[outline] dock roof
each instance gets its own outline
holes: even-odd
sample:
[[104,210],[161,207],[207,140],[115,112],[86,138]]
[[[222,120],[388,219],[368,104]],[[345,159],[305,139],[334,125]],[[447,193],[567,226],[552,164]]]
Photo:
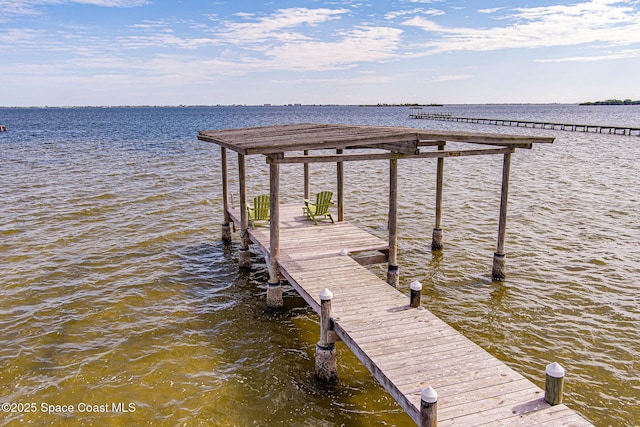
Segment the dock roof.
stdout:
[[376,148],[398,153],[415,154],[419,151],[418,147],[436,141],[475,143],[515,148],[531,148],[534,143],[552,143],[555,138],[522,136],[455,131],[442,131],[404,127],[304,123],[235,129],[199,131],[198,140],[211,142],[244,155],[263,154],[265,155],[307,150],[362,148]]

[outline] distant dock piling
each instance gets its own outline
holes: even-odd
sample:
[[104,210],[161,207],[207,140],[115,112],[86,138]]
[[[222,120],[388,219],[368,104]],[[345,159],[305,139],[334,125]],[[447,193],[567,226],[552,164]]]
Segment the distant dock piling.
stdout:
[[598,125],[576,124],[572,124],[549,122],[517,120],[485,118],[477,118],[454,116],[444,113],[427,113],[420,112],[410,114],[409,118],[456,122],[478,124],[542,129],[605,134],[636,136],[640,136],[640,128],[631,127]]

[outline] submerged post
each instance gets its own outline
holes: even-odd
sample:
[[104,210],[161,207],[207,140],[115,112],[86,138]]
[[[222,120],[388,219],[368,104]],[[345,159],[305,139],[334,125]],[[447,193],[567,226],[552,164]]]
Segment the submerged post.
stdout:
[[330,342],[329,333],[332,328],[331,311],[331,301],[333,298],[333,293],[326,288],[320,294],[320,341],[316,344],[315,365],[315,372],[318,379],[324,382],[331,383],[337,381],[337,362],[335,344],[334,342]]
[[268,264],[269,276],[266,299],[268,308],[278,308],[283,306],[282,287],[281,288],[279,269],[280,243],[279,238],[280,234],[279,207],[279,165],[276,163],[270,163],[270,248]]
[[499,225],[497,249],[494,255],[493,261],[492,276],[494,280],[504,280],[505,276],[505,243],[506,233],[507,211],[507,206],[510,168],[511,158],[511,153],[505,153],[504,156],[502,182]]
[[388,221],[389,243],[388,268],[387,275],[387,283],[394,287],[397,287],[399,280],[399,276],[397,258],[397,225],[398,203],[398,163],[397,159],[390,159],[390,173],[389,196],[389,210]]
[[240,195],[241,233],[241,246],[239,253],[238,262],[241,269],[251,269],[251,260],[249,248],[250,243],[250,239],[248,231],[249,226],[247,206],[246,172],[245,167],[245,156],[242,154],[238,154],[239,191]]
[[545,395],[545,401],[551,405],[554,406],[562,403],[565,370],[561,365],[556,362],[549,364],[546,368]]
[[[434,251],[442,249],[443,245],[442,215],[443,186],[444,180],[444,158],[440,156],[437,160],[437,171],[436,190],[435,225],[432,236],[432,250]],[[445,147],[444,142],[437,146],[439,151],[443,151]]]
[[229,209],[228,186],[227,154],[226,148],[221,146],[221,163],[222,183],[223,203],[224,215],[223,213],[222,235],[221,237],[223,242],[226,244],[230,244],[232,241],[232,237],[231,233]]
[[422,390],[421,395],[421,418],[420,427],[437,427],[437,402],[438,396],[436,391],[430,386]]

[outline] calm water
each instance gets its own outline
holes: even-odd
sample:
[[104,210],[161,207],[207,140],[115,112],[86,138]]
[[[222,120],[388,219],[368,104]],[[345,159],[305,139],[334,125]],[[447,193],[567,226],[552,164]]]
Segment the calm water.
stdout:
[[[556,143],[516,152],[512,164],[507,247],[507,281],[490,281],[491,262],[496,242],[502,158],[462,158],[446,160],[444,211],[445,250],[432,255],[429,246],[435,195],[435,161],[401,161],[400,288],[406,293],[412,279],[424,284],[423,304],[484,348],[542,387],[545,365],[556,360],[567,369],[565,402],[598,426],[633,426],[640,420],[640,243],[640,138],[412,120],[407,108],[322,107],[0,109],[0,122],[10,129],[0,135],[0,252],[2,279],[0,286],[0,400],[4,404],[0,425],[356,425],[409,425],[410,420],[345,346],[339,346],[339,384],[330,390],[316,384],[313,374],[313,354],[318,335],[317,317],[289,287],[285,287],[285,308],[277,313],[265,310],[266,274],[264,260],[256,256],[252,272],[238,273],[235,257],[238,241],[228,250],[219,241],[222,215],[218,147],[196,140],[197,130],[299,122],[376,124],[556,136]],[[640,107],[586,107],[557,105],[445,106],[432,111],[472,116],[640,127]],[[346,218],[385,238],[387,164],[347,163]],[[301,169],[283,166],[283,202],[301,201]],[[266,190],[266,166],[262,158],[249,158],[250,196]],[[312,192],[334,186],[333,166],[312,166]],[[383,266],[371,269],[384,277]]]

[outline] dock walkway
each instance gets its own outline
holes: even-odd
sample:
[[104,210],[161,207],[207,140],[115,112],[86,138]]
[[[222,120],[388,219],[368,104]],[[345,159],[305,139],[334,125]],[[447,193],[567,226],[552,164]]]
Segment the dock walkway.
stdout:
[[[543,424],[557,426],[590,426],[589,422],[564,405],[550,406],[544,399],[544,391],[475,344],[424,308],[409,308],[409,298],[358,263],[353,257],[360,253],[387,251],[390,244],[346,222],[314,224],[303,217],[301,205],[280,205],[280,255],[278,261],[279,271],[314,310],[320,314],[320,293],[325,287],[333,291],[332,314],[334,331],[416,423],[420,424],[421,391],[429,385],[438,392],[438,426],[498,425],[505,426],[529,426]],[[250,239],[267,257],[270,252],[270,229],[267,225],[248,230]],[[239,224],[241,220],[240,209],[231,208],[227,211],[234,223]],[[340,255],[345,248],[351,256]]]
[[640,136],[640,128],[616,126],[577,124],[571,124],[551,122],[516,120],[504,119],[482,118],[463,117],[440,113],[427,113],[419,112],[410,114],[410,118],[467,123],[505,126],[567,131],[582,132],[634,136]]

